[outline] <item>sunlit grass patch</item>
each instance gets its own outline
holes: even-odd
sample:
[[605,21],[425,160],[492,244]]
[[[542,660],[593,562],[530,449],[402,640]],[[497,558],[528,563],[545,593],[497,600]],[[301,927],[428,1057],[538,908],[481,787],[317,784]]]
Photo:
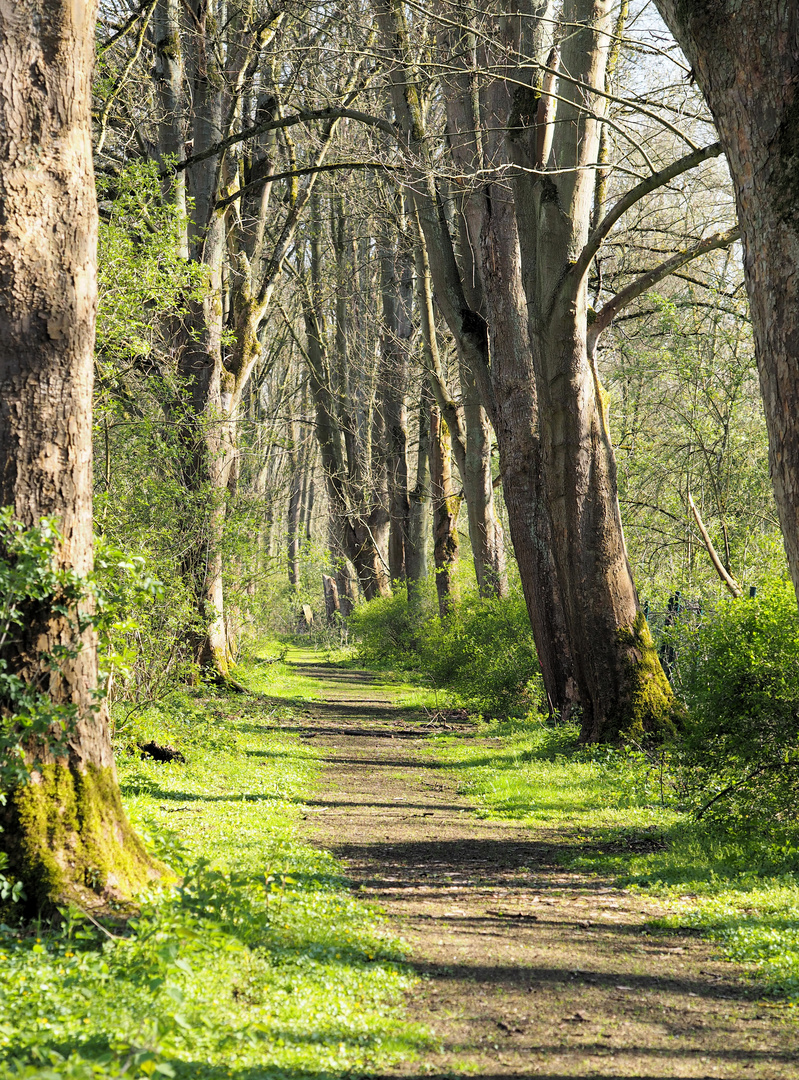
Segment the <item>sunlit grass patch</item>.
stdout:
[[551,728],[537,718],[484,725],[473,742],[449,736],[436,739],[434,751],[460,779],[460,790],[475,800],[480,814],[511,819],[546,829],[554,856],[574,870],[609,878],[618,885],[650,891],[661,897],[671,913],[655,924],[662,929],[694,927],[719,943],[726,957],[749,966],[762,990],[799,1000],[799,873],[795,873],[798,852],[749,839],[745,842],[719,836],[681,811],[664,758],[632,749],[606,747],[580,748],[574,727]]
[[703,896],[681,896],[673,886],[665,895],[670,899],[671,913],[656,924],[665,928],[695,927],[722,945],[726,957],[750,966],[767,991],[799,1001],[799,879],[794,875],[759,879],[752,875],[742,874],[731,881],[717,879],[710,885],[716,889],[715,894]]
[[[183,875],[179,886],[142,897],[140,914],[130,922],[103,919],[104,931],[76,910],[66,912],[62,927],[6,928],[0,932],[0,1077],[16,1075],[14,1060],[26,1075],[41,1077],[127,1076],[227,1077],[338,1076],[382,1067],[398,1058],[412,1060],[427,1040],[423,1031],[405,1022],[398,1004],[403,990],[412,985],[399,943],[391,938],[375,912],[356,899],[334,858],[298,840],[294,824],[320,770],[313,749],[276,726],[274,697],[298,698],[310,691],[276,665],[254,665],[244,676],[255,694],[184,694],[129,721],[120,733],[119,777],[129,814],[154,849]],[[135,743],[152,738],[181,750],[187,762],[159,762],[140,756]]]

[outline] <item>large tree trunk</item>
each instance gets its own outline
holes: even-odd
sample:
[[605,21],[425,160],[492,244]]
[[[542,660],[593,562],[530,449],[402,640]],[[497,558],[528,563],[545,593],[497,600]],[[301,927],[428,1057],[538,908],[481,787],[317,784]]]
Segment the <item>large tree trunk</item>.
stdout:
[[[56,552],[59,565],[85,575],[92,569],[92,399],[94,331],[96,307],[96,210],[91,150],[90,97],[95,5],[52,0],[22,0],[0,6],[0,196],[4,229],[0,243],[0,505],[11,505],[18,520],[31,528],[44,514],[57,518],[63,539]],[[128,898],[158,872],[125,819],[117,784],[105,710],[96,703],[97,671],[96,635],[87,629],[78,640],[69,620],[42,601],[32,603],[20,635],[0,653],[9,671],[27,683],[38,684],[56,706],[74,706],[76,720],[66,730],[66,755],[56,755],[46,741],[22,747],[32,771],[27,784],[17,784],[4,811],[0,842],[8,855],[12,873],[23,881],[30,908],[70,897],[85,905],[103,898]],[[52,673],[43,654],[78,644],[81,648]],[[0,702],[8,720],[9,702]]]
[[792,579],[799,599],[799,325],[799,47],[799,9],[793,0],[764,0],[753,5],[722,0],[705,0],[690,4],[669,0],[657,0],[657,8],[682,47],[713,114],[732,175],[744,250],[744,272],[750,303],[757,359],[769,438],[771,475]]
[[[582,738],[589,741],[635,738],[670,727],[672,696],[639,605],[624,541],[617,498],[615,461],[607,423],[605,398],[587,351],[587,274],[572,269],[586,243],[594,193],[593,163],[598,152],[600,99],[587,97],[586,87],[603,87],[608,47],[612,39],[611,0],[567,0],[562,19],[573,29],[563,42],[563,68],[576,80],[561,86],[553,154],[573,168],[553,173],[526,171],[516,177],[515,199],[533,357],[536,369],[547,496],[551,519],[554,558],[583,714]],[[522,161],[535,165],[540,141],[535,126],[528,130],[534,147]],[[586,100],[592,101],[594,113],[585,112]]]
[[494,425],[499,450],[503,488],[512,542],[551,713],[558,712],[566,719],[579,698],[562,599],[556,573],[550,512],[547,504],[539,427],[538,401],[524,294],[522,290],[517,229],[512,201],[503,185],[491,184],[489,196],[492,211],[483,223],[479,248],[483,286],[490,309],[491,381],[494,405]]
[[[503,489],[514,552],[533,632],[550,710],[567,717],[578,698],[562,601],[555,571],[549,511],[546,498],[539,430],[538,403],[526,301],[522,284],[519,244],[513,198],[505,181],[476,182],[462,196],[463,221],[476,271],[472,292],[485,312],[488,326],[487,354],[478,368],[483,399],[488,407],[498,445]],[[447,111],[450,153],[464,175],[506,170],[510,160],[506,137],[516,86],[497,78],[476,94],[472,74],[454,67],[441,82]],[[520,50],[519,19],[498,19],[491,37],[495,53],[467,31],[470,13],[464,8],[460,28],[451,24],[444,32],[442,46],[464,63],[470,57],[487,69],[497,70]],[[541,30],[552,15],[540,4]]]

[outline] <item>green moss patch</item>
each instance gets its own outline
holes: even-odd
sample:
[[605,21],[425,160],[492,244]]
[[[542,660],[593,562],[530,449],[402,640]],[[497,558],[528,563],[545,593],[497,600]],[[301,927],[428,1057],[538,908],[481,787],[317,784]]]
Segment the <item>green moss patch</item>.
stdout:
[[12,796],[13,826],[7,833],[12,872],[17,866],[26,885],[28,909],[35,912],[70,900],[93,908],[101,899],[121,901],[128,900],[167,869],[149,855],[129,824],[123,808],[113,770],[89,766],[83,771],[61,762],[41,766],[33,773],[28,784],[17,789]]
[[618,632],[620,639],[630,647],[626,661],[629,671],[630,697],[630,707],[628,715],[622,718],[618,732],[619,738],[635,741],[641,741],[654,735],[659,738],[674,734],[676,709],[674,695],[663,669],[643,612],[639,612],[632,627]]

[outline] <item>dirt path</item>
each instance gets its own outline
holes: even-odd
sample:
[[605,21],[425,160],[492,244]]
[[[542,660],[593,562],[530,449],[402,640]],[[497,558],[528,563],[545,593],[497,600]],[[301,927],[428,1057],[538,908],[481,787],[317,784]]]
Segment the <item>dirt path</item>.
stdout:
[[640,1078],[706,1077],[799,1078],[796,1025],[784,1019],[785,1010],[759,1005],[734,966],[717,959],[711,946],[695,938],[647,933],[645,923],[659,911],[655,901],[604,886],[554,864],[552,839],[542,832],[478,818],[430,752],[428,728],[391,704],[391,690],[370,674],[298,663],[298,669],[323,683],[324,701],[311,707],[301,720],[306,737],[318,739],[327,763],[320,796],[309,803],[305,826],[311,840],[341,856],[364,895],[380,903],[410,947],[413,965],[424,978],[408,1003],[408,1015],[432,1028],[441,1044],[421,1062],[398,1068],[398,1074],[446,1075],[456,1071],[482,1076]]

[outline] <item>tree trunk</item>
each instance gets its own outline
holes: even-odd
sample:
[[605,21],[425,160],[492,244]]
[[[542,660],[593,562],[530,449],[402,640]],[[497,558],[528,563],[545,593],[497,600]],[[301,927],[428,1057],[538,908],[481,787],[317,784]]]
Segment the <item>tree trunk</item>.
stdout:
[[482,227],[480,242],[481,275],[490,311],[491,381],[494,403],[494,425],[499,449],[503,489],[512,541],[550,709],[567,719],[579,698],[562,599],[556,573],[549,507],[547,503],[539,428],[538,401],[524,294],[521,283],[518,239],[513,205],[504,186],[492,183],[490,193],[492,211]]
[[200,667],[222,678],[229,676],[231,659],[226,638],[224,600],[222,545],[230,474],[234,461],[234,447],[228,425],[224,423],[223,379],[225,375],[221,361],[221,312],[218,308],[219,294],[215,289],[204,303],[193,303],[195,336],[191,336],[191,323],[179,354],[178,371],[184,381],[186,401],[181,420],[181,435],[184,447],[183,480],[189,494],[188,508],[194,512],[195,541],[184,557],[183,572],[193,589],[204,629],[194,636],[195,658]]
[[[503,489],[511,536],[550,709],[567,718],[578,698],[561,596],[556,577],[539,434],[538,402],[526,302],[522,284],[519,244],[513,199],[506,182],[476,182],[462,197],[463,218],[479,283],[479,297],[488,322],[488,341],[480,381],[497,440]],[[457,166],[467,175],[489,167],[505,171],[509,163],[507,132],[516,86],[494,78],[475,98],[472,73],[453,69],[442,84],[447,113],[450,149]],[[491,37],[496,54],[486,54],[487,46],[474,59],[488,70],[497,70],[520,50],[518,19],[498,20]],[[468,59],[475,47],[475,36],[466,32],[470,18],[466,11],[460,29],[448,27],[442,43],[452,56]],[[540,13],[545,25],[551,14],[542,9]]]
[[416,483],[410,494],[409,532],[406,550],[406,566],[409,602],[414,602],[428,576],[427,521],[430,499],[430,416],[431,396],[426,378],[422,384],[418,411],[419,423],[416,475]]
[[[184,446],[183,478],[189,494],[188,505],[198,520],[195,528],[196,542],[185,556],[183,570],[192,587],[204,629],[192,637],[197,664],[223,680],[229,676],[231,657],[227,642],[221,548],[230,475],[235,462],[235,434],[228,423],[233,381],[222,362],[223,309],[222,296],[222,270],[225,248],[225,219],[215,208],[217,193],[217,163],[213,157],[189,168],[190,193],[195,203],[188,236],[191,257],[209,268],[206,299],[191,302],[178,360],[178,372],[185,386],[184,410],[179,418]],[[207,28],[209,13],[203,0],[189,0],[197,32],[193,36],[189,59],[192,88],[192,131],[195,153],[218,139],[222,115],[221,70]]]
[[465,471],[462,477],[478,588],[481,596],[506,596],[508,589],[503,530],[496,516],[493,485],[491,429],[474,377],[461,362],[461,382],[466,439]]
[[350,615],[357,601],[356,583],[351,572],[350,567],[346,560],[340,558],[336,573],[336,582],[338,590],[340,612],[345,619]]
[[288,571],[289,583],[294,591],[298,591],[300,577],[299,556],[300,540],[299,536],[302,510],[301,499],[303,484],[303,471],[301,464],[304,456],[300,441],[300,427],[296,422],[292,422],[292,445],[289,455],[291,474],[289,482],[289,498],[287,522]]
[[[334,378],[329,350],[322,285],[323,237],[318,192],[311,201],[310,273],[301,282],[303,312],[307,344],[305,354],[316,417],[316,434],[338,546],[354,566],[363,594],[367,600],[390,594],[390,579],[386,558],[389,530],[389,516],[386,508],[385,474],[374,468],[375,446],[381,441],[379,426],[383,419],[374,406],[374,389],[360,387],[357,395],[348,393],[349,379],[345,325],[347,313],[338,304],[336,311],[335,357],[337,374]],[[343,252],[343,246],[337,243],[333,246]],[[366,474],[370,466],[372,475],[367,478]]]
[[722,0],[704,0],[693,4],[657,0],[657,8],[682,47],[713,114],[732,175],[744,251],[744,272],[751,309],[755,347],[769,439],[771,476],[792,580],[799,599],[799,307],[799,49],[799,10],[793,0],[770,0],[748,5]]
[[[547,497],[552,528],[553,553],[583,715],[582,739],[588,741],[640,738],[650,732],[659,733],[671,727],[672,696],[639,605],[626,550],[618,507],[615,460],[607,424],[606,397],[588,355],[587,273],[574,270],[576,257],[587,242],[594,191],[593,163],[598,150],[600,99],[591,97],[594,113],[585,112],[586,87],[604,87],[605,64],[611,36],[611,0],[566,0],[563,22],[577,28],[564,39],[563,67],[575,80],[561,87],[552,157],[572,163],[573,169],[552,174],[530,171],[516,176],[515,200],[533,358],[536,370]],[[534,126],[529,133],[538,141]]]
[[478,586],[482,595],[502,595],[508,591],[502,531],[494,510],[489,429],[474,382],[479,368],[488,364],[488,342],[485,318],[468,303],[462,273],[457,261],[442,199],[433,176],[434,166],[425,134],[425,111],[412,73],[416,63],[403,9],[389,0],[372,0],[384,46],[395,61],[390,70],[392,102],[398,123],[412,151],[422,165],[417,169],[409,190],[424,241],[436,298],[444,318],[455,340],[463,384],[465,433],[463,467],[458,463],[467,503],[470,538]]
[[454,569],[458,561],[459,544],[457,530],[457,521],[461,501],[452,493],[451,462],[451,445],[448,428],[436,404],[430,407],[430,448],[431,498],[433,513],[434,557],[440,617],[444,618],[452,611],[457,601],[457,588],[454,578]]
[[[3,207],[3,235],[0,241],[0,306],[0,505],[11,505],[18,520],[30,528],[45,515],[56,517],[63,538],[57,549],[58,565],[85,575],[92,569],[92,400],[94,332],[96,308],[96,213],[90,127],[90,93],[96,5],[67,3],[62,0],[20,0],[0,8],[0,201]],[[90,629],[78,640],[69,620],[42,601],[31,605],[20,639],[3,647],[0,657],[23,682],[43,685],[54,705],[75,707],[75,720],[66,731],[66,756],[54,754],[47,742],[22,747],[32,771],[28,783],[15,786],[3,814],[2,842],[13,875],[24,882],[29,909],[70,898],[86,906],[103,899],[126,899],[159,873],[127,821],[120,801],[105,710],[97,705],[97,641]],[[81,647],[53,673],[42,655],[68,645]]]
[[388,560],[391,581],[403,581],[406,576],[406,548],[409,531],[409,513],[407,443],[407,408],[406,399],[410,368],[409,344],[413,329],[410,310],[413,281],[413,264],[409,253],[400,251],[395,238],[391,238],[383,233],[380,252],[382,309],[381,359],[379,383],[385,431],[384,457],[387,479],[390,528],[388,550]]
[[[185,161],[184,108],[184,75],[180,29],[181,0],[158,0],[153,15],[153,37],[155,49],[154,71],[159,112],[158,137],[158,154],[162,168],[170,158],[173,165]],[[184,258],[188,258],[186,183],[186,170],[179,170],[173,175],[173,198],[176,206],[185,220],[179,245],[179,254]]]
[[340,604],[336,579],[328,575],[324,574],[322,575],[326,617],[327,624],[331,626],[336,625],[336,618],[340,613]]

